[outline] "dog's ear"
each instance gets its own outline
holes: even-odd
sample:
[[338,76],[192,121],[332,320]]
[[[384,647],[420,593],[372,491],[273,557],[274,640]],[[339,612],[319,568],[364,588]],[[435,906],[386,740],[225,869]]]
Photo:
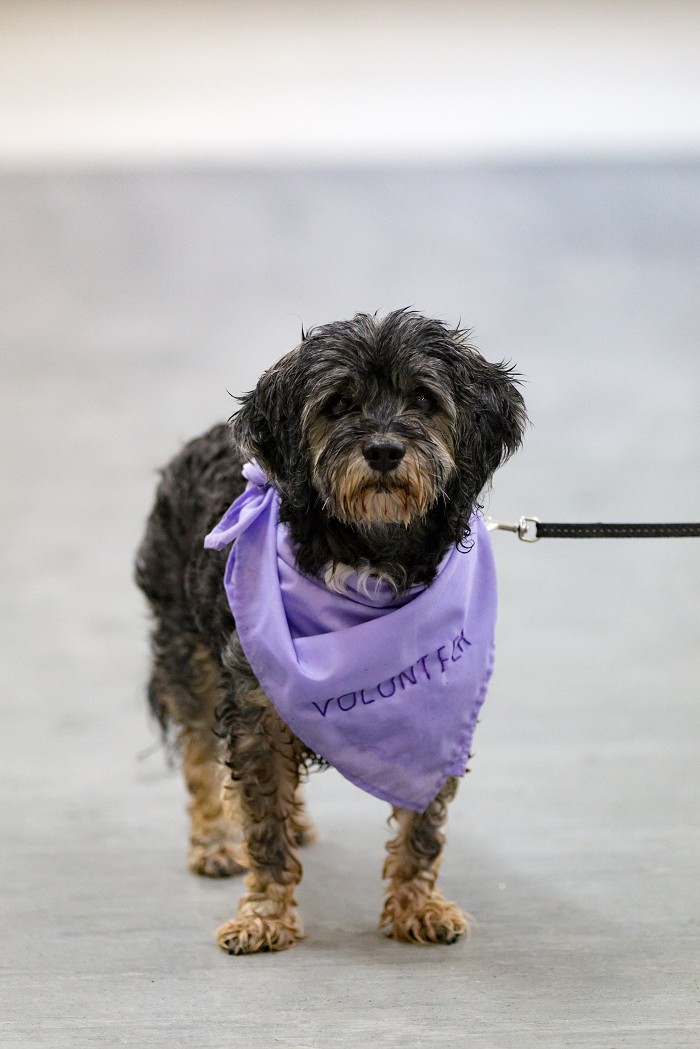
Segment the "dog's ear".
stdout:
[[527,421],[525,406],[514,372],[504,363],[490,364],[473,347],[461,342],[458,365],[452,372],[458,413],[456,432],[457,488],[451,495],[460,518],[467,520],[478,503],[478,497],[496,469],[506,461],[520,446]]
[[255,389],[240,396],[240,407],[229,421],[233,441],[245,456],[258,461],[268,474],[275,474],[279,473],[278,452],[272,435],[280,430],[280,407],[276,393],[274,381],[271,370],[263,373]]
[[301,429],[301,371],[297,351],[292,351],[273,367],[263,373],[255,389],[240,398],[241,408],[229,419],[233,440],[245,455],[256,460],[265,471],[270,481],[292,502],[297,503],[304,500],[299,489],[306,484],[306,462],[301,449],[302,434]]

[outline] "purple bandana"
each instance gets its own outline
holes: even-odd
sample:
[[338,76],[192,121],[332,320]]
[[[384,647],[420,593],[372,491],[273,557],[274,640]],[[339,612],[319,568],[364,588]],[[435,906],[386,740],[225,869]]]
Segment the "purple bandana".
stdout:
[[397,600],[388,585],[373,576],[363,582],[354,572],[344,579],[342,594],[330,589],[321,579],[299,573],[286,526],[278,521],[279,496],[255,462],[242,469],[249,485],[205,540],[205,547],[220,550],[235,540],[227,562],[224,584],[243,649],[260,684],[284,721],[311,750],[325,759],[355,785],[395,806],[423,812],[449,776],[464,774],[474,728],[492,670],[496,601],[495,573],[489,535],[481,518],[473,516],[469,553],[450,549],[430,587],[415,587]]

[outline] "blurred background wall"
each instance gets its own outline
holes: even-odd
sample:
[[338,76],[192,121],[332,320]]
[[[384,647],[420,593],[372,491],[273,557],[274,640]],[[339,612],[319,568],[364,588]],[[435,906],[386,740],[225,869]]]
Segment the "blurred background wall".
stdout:
[[700,7],[690,0],[351,0],[4,0],[0,8],[0,161],[5,164],[193,161],[242,162],[351,163],[571,156],[687,155],[700,147],[698,44],[700,40]]

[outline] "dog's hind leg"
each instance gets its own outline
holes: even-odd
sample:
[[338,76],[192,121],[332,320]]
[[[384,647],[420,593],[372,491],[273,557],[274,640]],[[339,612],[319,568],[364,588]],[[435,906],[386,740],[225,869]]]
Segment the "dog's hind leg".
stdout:
[[215,734],[216,722],[215,713],[220,697],[221,668],[204,645],[192,636],[172,633],[161,625],[153,636],[154,668],[149,691],[150,704],[164,726],[172,721],[177,728],[179,750],[181,754],[184,779],[190,795],[190,839],[188,853],[188,866],[193,873],[211,877],[226,877],[244,870],[245,856],[239,818],[235,805],[235,792],[223,791],[226,770],[222,762],[221,743]]
[[261,689],[257,686],[238,696],[227,712],[224,708],[222,723],[229,736],[230,755],[229,761],[238,791],[250,872],[246,879],[248,891],[241,899],[236,917],[222,925],[217,932],[218,944],[233,955],[285,950],[303,936],[303,928],[296,907],[295,890],[301,878],[302,868],[296,853],[300,828],[297,796],[302,745],[280,718]]
[[388,935],[396,939],[420,944],[439,943],[453,944],[467,928],[466,915],[456,904],[446,900],[435,886],[445,840],[442,828],[446,820],[447,806],[456,792],[458,780],[452,776],[423,813],[394,808],[393,816],[399,826],[397,836],[386,845],[388,854],[383,868],[383,877],[390,880],[389,891],[380,920],[380,927],[385,928]]
[[181,736],[184,778],[191,797],[189,812],[191,821],[188,866],[193,873],[210,877],[225,877],[241,872],[245,867],[245,853],[240,826],[236,821],[235,792],[228,798],[223,796],[225,771],[218,753],[218,743],[211,729],[190,728],[183,729]]

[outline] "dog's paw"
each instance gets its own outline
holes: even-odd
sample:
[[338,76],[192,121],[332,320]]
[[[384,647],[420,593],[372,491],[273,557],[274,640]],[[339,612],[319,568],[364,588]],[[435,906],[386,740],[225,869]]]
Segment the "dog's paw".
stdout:
[[386,930],[386,935],[398,940],[418,944],[453,944],[468,930],[467,917],[458,905],[445,899],[438,890],[433,890],[431,894],[417,902],[412,892],[402,899],[402,894],[388,896],[380,921],[380,926]]
[[245,849],[241,843],[222,841],[205,844],[193,844],[190,848],[188,854],[188,865],[191,872],[203,876],[214,878],[225,878],[241,873],[246,869],[245,862]]
[[241,900],[237,916],[219,927],[216,934],[219,946],[231,955],[237,955],[286,950],[294,946],[297,941],[304,938],[303,928],[297,910],[292,906],[280,908],[279,901],[266,899],[258,894],[250,894]]

